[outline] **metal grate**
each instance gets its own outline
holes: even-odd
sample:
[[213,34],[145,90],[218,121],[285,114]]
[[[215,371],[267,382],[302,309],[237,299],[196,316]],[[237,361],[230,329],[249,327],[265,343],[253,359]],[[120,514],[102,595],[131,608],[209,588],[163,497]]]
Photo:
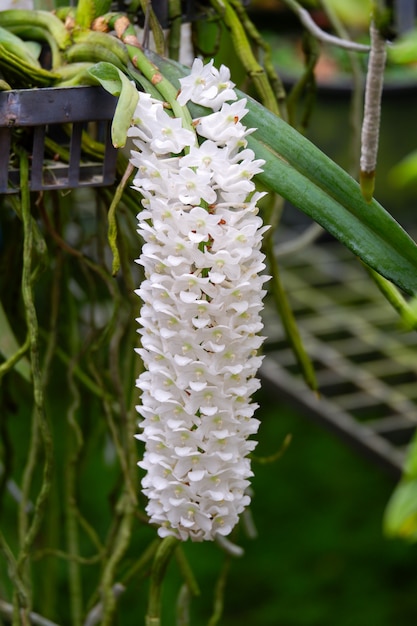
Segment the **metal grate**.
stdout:
[[[117,150],[111,144],[110,129],[117,100],[100,87],[73,87],[71,88],[50,88],[7,91],[0,93],[0,193],[14,193],[19,191],[19,170],[15,157],[13,147],[16,142],[27,149],[31,157],[30,186],[31,191],[72,188],[83,186],[100,186],[112,184],[115,176]],[[97,140],[104,144],[104,159],[93,158],[84,152],[82,146],[82,132],[88,127],[91,133],[91,122],[95,122]],[[69,163],[64,162],[56,155],[47,155],[46,142],[49,137],[69,151]]]
[[260,371],[261,378],[301,410],[342,437],[345,441],[387,468],[396,476],[400,475],[406,447],[417,425],[417,332],[403,332],[399,326],[398,317],[370,279],[365,270],[346,249],[336,242],[314,245],[281,261],[282,277],[296,316],[304,344],[315,366],[320,392],[319,397],[307,389],[275,313],[267,303],[264,316],[265,332],[268,338],[265,348],[266,355]]

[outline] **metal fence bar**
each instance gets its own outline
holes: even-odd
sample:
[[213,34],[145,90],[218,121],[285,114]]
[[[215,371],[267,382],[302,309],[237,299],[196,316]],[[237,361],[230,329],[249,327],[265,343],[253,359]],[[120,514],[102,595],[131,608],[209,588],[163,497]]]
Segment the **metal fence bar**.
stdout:
[[273,309],[267,304],[264,315],[265,333],[268,337],[265,347],[266,356],[261,368],[261,375],[270,388],[296,405],[302,413],[315,419],[343,438],[348,444],[363,452],[398,476],[401,471],[405,448],[417,426],[417,334],[401,332],[396,314],[367,276],[366,271],[340,243],[313,244],[309,249],[282,260],[282,279],[287,288],[305,346],[316,368],[320,399],[311,392],[300,378],[298,367]]

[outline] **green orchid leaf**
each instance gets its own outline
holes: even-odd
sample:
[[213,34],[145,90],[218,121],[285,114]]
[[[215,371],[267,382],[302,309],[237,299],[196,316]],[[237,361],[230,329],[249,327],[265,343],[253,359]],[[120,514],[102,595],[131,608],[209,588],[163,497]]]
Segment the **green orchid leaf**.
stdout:
[[[356,182],[341,169],[339,173],[340,177],[338,181],[331,170],[324,177],[320,171],[319,179],[295,167],[269,146],[257,140],[258,134],[248,138],[248,144],[255,152],[258,158],[265,158],[264,172],[257,177],[268,187],[284,197],[315,220],[372,268],[410,294],[417,293],[417,246],[396,221],[374,199],[370,204],[365,201]],[[346,188],[344,196],[337,197],[342,181]]]
[[132,119],[138,100],[139,95],[136,88],[122,71],[121,71],[112,64],[107,62],[99,62],[89,69],[89,73],[111,94],[118,97],[118,101],[113,119],[111,132],[113,145],[116,147],[123,147],[126,142],[128,128],[130,127]]
[[[358,183],[346,172],[297,131],[257,102],[248,97],[248,112],[244,120],[245,125],[258,129],[248,139],[248,144],[255,152],[258,157],[266,160],[263,173],[258,175],[258,179],[269,188],[285,198],[321,225],[368,265],[408,293],[417,294],[417,245],[389,213],[375,199],[368,203],[363,197]],[[150,58],[170,81],[179,86],[178,79],[191,71],[173,61],[151,54]],[[201,115],[201,107],[188,106],[193,116]],[[244,93],[238,92],[240,97],[246,97]]]

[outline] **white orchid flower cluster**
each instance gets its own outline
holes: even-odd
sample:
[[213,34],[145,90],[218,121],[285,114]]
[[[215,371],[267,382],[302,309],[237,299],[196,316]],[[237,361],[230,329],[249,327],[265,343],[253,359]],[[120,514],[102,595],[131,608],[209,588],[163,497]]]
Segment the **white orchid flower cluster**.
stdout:
[[263,194],[256,192],[252,177],[260,171],[263,164],[246,145],[245,138],[251,131],[240,122],[246,112],[246,99],[238,99],[227,68],[216,69],[212,62],[207,65],[196,59],[189,77],[182,79],[178,102],[183,106],[189,101],[211,108],[214,112],[194,121],[191,129],[183,128],[182,121],[169,115],[161,102],[141,92],[134,123],[129,132],[138,151],[132,151],[131,162],[138,170],[133,186],[143,195],[138,232],[145,241],[138,263],[143,264],[145,279],[137,292],[143,302],[139,319],[141,339],[140,353],[145,369],[136,382],[142,393],[138,411],[142,417],[139,439],[145,442],[144,458],[138,465],[147,472],[142,482],[143,491],[149,500],[147,510],[151,523],[157,523],[159,536],[173,535],[182,540],[213,540],[217,533],[224,536],[230,533],[250,499],[246,492],[252,473],[248,456],[257,443],[248,438],[257,432],[259,423],[253,416],[257,405],[250,400],[260,383],[255,377],[262,357],[257,354],[264,338],[260,336],[264,275],[264,256],[260,250],[262,236],[266,228],[258,215],[257,202]]

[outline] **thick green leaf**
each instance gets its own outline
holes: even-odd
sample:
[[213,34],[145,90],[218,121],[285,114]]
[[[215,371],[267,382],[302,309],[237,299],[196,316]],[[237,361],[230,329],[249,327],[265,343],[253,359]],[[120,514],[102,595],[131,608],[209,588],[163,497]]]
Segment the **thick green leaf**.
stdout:
[[370,266],[409,293],[417,293],[417,245],[392,216],[375,200],[368,203],[363,197],[359,186],[355,180],[314,145],[282,120],[268,111],[258,103],[250,99],[248,103],[249,112],[245,118],[245,123],[259,129],[247,140],[258,156],[265,159],[264,173],[258,177],[269,187],[286,198],[313,218]]
[[122,147],[126,144],[127,131],[131,124],[132,119],[138,100],[139,94],[135,87],[123,72],[110,63],[104,62],[100,62],[89,69],[89,73],[109,92],[113,95],[119,97],[112,124],[111,135],[112,133],[112,142],[115,147]]
[[[284,197],[311,217],[371,267],[409,293],[417,293],[417,247],[414,242],[394,219],[375,200],[368,204],[363,198],[356,182],[341,169],[338,181],[331,170],[323,178],[320,172],[318,177],[305,173],[286,161],[269,146],[252,136],[248,141],[249,146],[254,150],[258,158],[265,158],[264,173],[258,177],[264,184]],[[345,195],[341,194],[337,197],[341,187],[337,184],[346,186]],[[326,178],[328,185],[317,179]]]
[[[248,98],[248,113],[245,118],[245,124],[258,130],[248,137],[248,143],[258,157],[266,160],[263,174],[258,175],[259,180],[272,190],[283,196],[295,206],[310,216],[371,267],[407,292],[413,294],[417,293],[417,245],[392,216],[375,200],[368,203],[363,197],[356,181],[301,134],[253,99]],[[154,55],[150,56],[165,75],[178,86],[178,79],[190,71],[175,62]],[[199,113],[190,106],[193,115]]]

